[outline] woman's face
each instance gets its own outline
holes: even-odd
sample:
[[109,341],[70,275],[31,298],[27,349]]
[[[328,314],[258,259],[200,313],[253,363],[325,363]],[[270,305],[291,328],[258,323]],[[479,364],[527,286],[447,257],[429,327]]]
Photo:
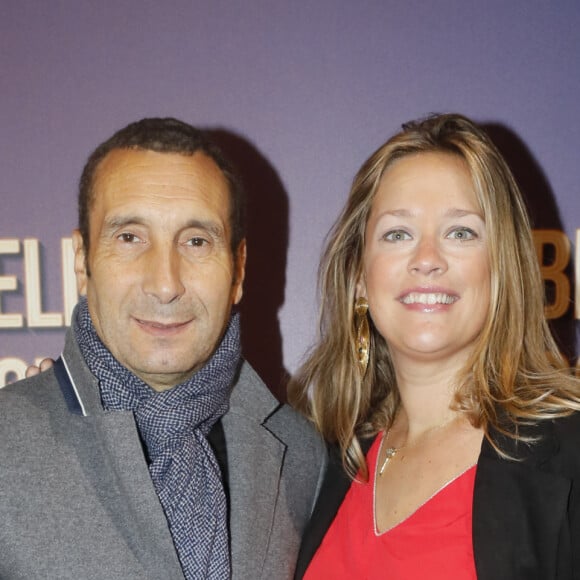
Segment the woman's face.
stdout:
[[467,166],[460,157],[442,153],[418,153],[395,161],[384,173],[374,198],[367,226],[363,259],[363,277],[358,287],[358,295],[367,297],[371,316],[375,325],[388,344],[395,364],[404,360],[464,362],[485,322],[490,300],[490,269],[486,226],[474,190]]

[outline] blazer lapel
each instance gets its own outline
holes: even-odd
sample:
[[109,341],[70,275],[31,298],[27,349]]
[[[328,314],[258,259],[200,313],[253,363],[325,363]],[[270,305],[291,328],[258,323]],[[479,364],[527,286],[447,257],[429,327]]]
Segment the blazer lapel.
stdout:
[[232,557],[232,572],[236,578],[259,578],[265,562],[270,534],[273,524],[278,497],[282,463],[286,447],[279,441],[262,425],[237,416],[235,425],[228,416],[223,418],[226,435],[229,479],[231,549]]
[[263,385],[257,386],[259,380],[248,365],[244,364],[230,399],[230,410],[222,419],[226,442],[229,486],[232,574],[234,578],[261,578],[267,555],[271,531],[273,527],[280,488],[280,480],[286,445],[268,429],[268,419],[276,410],[280,404]]
[[182,579],[183,574],[173,542],[167,521],[156,492],[145,459],[132,412],[116,411],[94,417],[94,427],[101,452],[94,452],[93,457],[100,457],[103,462],[99,468],[94,464],[89,467],[93,469],[93,477],[103,493],[109,498],[103,505],[109,511],[111,521],[124,538],[128,546],[151,577]]
[[339,508],[352,482],[342,467],[339,448],[332,446],[329,452],[329,461],[323,483],[311,517],[303,536],[298,557],[295,575],[295,580],[302,578],[336,515]]

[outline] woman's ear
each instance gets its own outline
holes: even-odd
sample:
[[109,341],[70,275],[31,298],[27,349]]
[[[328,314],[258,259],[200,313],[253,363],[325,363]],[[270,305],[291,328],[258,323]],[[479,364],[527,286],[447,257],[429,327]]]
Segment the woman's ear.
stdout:
[[362,273],[361,275],[358,282],[357,281],[356,287],[355,298],[367,298],[366,287],[366,283],[364,279],[364,275]]

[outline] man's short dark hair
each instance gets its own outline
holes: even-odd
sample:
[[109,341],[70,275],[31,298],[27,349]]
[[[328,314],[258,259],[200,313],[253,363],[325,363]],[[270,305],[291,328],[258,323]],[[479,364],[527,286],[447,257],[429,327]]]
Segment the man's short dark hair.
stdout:
[[222,172],[229,186],[231,239],[232,252],[235,253],[241,241],[245,236],[245,199],[240,177],[217,145],[211,141],[205,132],[179,120],[172,118],[145,118],[126,126],[96,148],[87,160],[79,182],[78,207],[78,226],[82,236],[85,252],[88,257],[89,243],[89,215],[95,192],[93,188],[96,171],[101,161],[113,150],[124,149],[147,150],[162,153],[174,153],[186,155],[192,155],[198,152],[202,152],[213,160]]

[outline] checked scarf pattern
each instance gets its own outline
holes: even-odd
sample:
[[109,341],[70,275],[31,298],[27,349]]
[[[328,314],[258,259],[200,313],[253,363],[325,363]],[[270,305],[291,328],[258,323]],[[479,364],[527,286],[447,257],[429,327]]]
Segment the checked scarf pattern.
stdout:
[[219,467],[214,454],[206,438],[211,428],[228,409],[230,391],[241,359],[239,314],[232,316],[225,334],[217,349],[205,366],[186,382],[166,391],[156,392],[118,362],[100,340],[91,321],[86,300],[82,299],[73,318],[75,336],[88,367],[99,381],[103,406],[108,411],[132,411],[140,434],[145,444],[149,458],[149,471],[169,525],[175,547],[186,579],[225,579],[230,577],[230,565],[227,504]]

